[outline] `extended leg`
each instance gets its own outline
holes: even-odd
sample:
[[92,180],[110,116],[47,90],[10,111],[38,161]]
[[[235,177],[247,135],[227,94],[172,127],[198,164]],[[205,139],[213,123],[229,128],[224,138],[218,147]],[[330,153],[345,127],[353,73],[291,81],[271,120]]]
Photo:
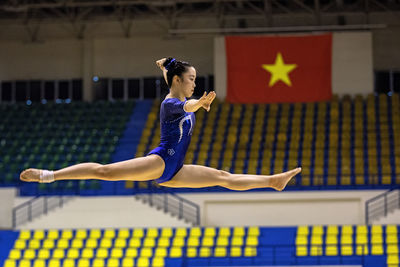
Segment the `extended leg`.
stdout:
[[[90,179],[96,179],[113,181],[122,180],[145,181],[159,178],[163,173],[165,166],[164,161],[157,155],[149,155],[151,156],[142,157],[115,163],[104,165],[96,163],[83,163],[64,168],[53,172],[54,174],[55,180]],[[39,182],[40,169],[27,169],[21,173],[20,178],[22,181],[33,182]]]
[[228,172],[208,167],[197,165],[184,165],[180,171],[174,176],[172,180],[162,183],[161,185],[169,187],[184,187],[197,188],[213,186],[220,186],[239,191],[257,188],[264,188],[269,187],[279,191],[282,191],[290,180],[294,176],[301,172],[301,168],[297,168],[287,172],[271,175],[260,175],[238,174],[232,174]]

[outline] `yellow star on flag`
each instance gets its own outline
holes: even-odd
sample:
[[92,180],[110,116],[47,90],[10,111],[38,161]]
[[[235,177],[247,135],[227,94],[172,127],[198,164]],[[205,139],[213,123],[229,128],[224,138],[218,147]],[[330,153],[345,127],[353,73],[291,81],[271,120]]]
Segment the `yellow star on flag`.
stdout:
[[263,68],[267,71],[271,73],[271,78],[269,83],[269,87],[272,87],[276,82],[281,81],[290,86],[292,85],[291,81],[288,74],[292,71],[297,67],[297,64],[285,64],[283,60],[282,56],[280,52],[279,51],[276,58],[274,64],[263,64],[262,67]]

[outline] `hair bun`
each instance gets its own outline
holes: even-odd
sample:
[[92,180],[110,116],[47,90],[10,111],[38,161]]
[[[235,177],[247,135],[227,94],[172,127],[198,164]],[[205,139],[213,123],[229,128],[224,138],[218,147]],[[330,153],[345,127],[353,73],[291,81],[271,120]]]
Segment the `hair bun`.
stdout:
[[163,66],[169,71],[169,70],[174,68],[176,64],[176,59],[171,57],[170,57],[164,62]]

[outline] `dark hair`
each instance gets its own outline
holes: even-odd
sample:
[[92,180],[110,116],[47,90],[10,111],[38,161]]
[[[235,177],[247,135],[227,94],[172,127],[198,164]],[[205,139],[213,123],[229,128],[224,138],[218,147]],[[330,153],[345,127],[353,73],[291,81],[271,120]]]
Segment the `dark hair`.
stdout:
[[176,75],[181,78],[182,78],[182,74],[186,72],[188,70],[186,69],[193,66],[188,63],[189,62],[179,61],[173,58],[170,57],[164,62],[163,66],[167,69],[167,76],[168,86],[171,87],[172,85],[172,81],[174,76]]

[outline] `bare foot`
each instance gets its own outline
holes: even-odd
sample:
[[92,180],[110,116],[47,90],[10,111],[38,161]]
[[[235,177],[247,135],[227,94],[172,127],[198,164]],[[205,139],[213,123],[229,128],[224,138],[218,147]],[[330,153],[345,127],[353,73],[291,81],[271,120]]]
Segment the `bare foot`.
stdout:
[[276,174],[271,176],[270,179],[270,186],[276,190],[278,191],[282,191],[286,186],[291,179],[292,178],[296,175],[301,172],[301,167],[279,174]]
[[25,170],[20,174],[20,178],[22,181],[29,182],[39,182],[40,180],[40,169],[36,169],[30,168]]

